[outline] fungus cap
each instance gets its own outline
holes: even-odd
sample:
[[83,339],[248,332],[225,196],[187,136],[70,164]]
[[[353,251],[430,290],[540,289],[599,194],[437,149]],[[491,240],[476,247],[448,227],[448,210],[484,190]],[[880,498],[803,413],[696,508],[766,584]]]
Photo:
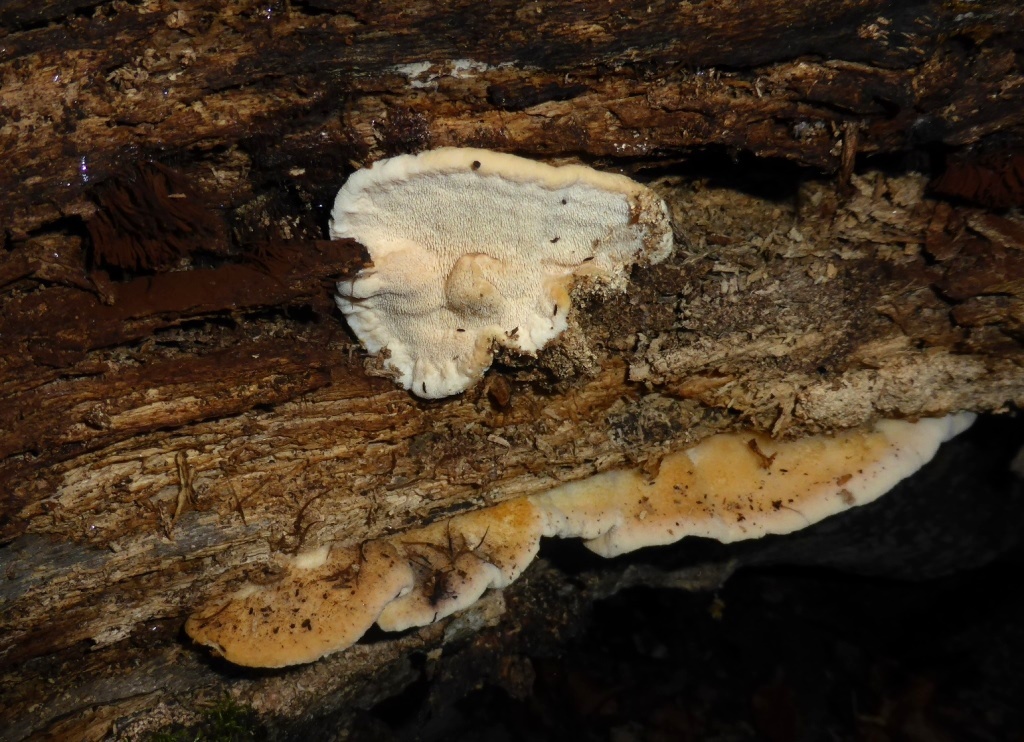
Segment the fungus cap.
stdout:
[[612,471],[558,487],[534,498],[548,515],[549,529],[545,535],[584,538],[587,548],[607,558],[646,547],[673,543],[687,536],[709,537],[724,543],[796,531],[845,510],[874,501],[929,461],[942,443],[968,428],[976,416],[967,412],[941,418],[916,421],[881,420],[871,428],[841,432],[833,436],[813,436],[782,442],[757,433],[733,433],[711,436],[695,446],[666,456],[653,480],[634,470]]
[[520,497],[481,510],[469,512],[398,536],[394,539],[408,557],[414,572],[418,573],[418,587],[399,597],[385,607],[377,622],[384,631],[398,631],[431,623],[472,605],[490,588],[503,588],[512,583],[533,560],[539,551],[540,539],[546,529],[545,516],[530,499]]
[[193,614],[186,623],[186,631],[196,641],[212,648],[215,653],[236,664],[255,667],[280,667],[312,661],[324,655],[350,646],[370,628],[385,606],[414,587],[414,577],[409,564],[389,542],[368,542],[359,549],[320,550],[294,558],[278,579],[262,584],[249,584],[227,598]]
[[275,667],[306,662],[353,644],[375,621],[384,630],[399,630],[431,623],[473,604],[488,589],[509,586],[536,556],[541,537],[583,538],[587,547],[605,557],[698,535],[727,542],[795,531],[834,514],[874,500],[931,459],[941,443],[963,431],[975,418],[968,412],[937,419],[880,422],[871,428],[781,442],[755,433],[719,434],[664,458],[653,480],[637,470],[610,471],[529,496],[520,497],[348,549],[322,549],[293,558],[277,581],[247,587],[192,615],[185,626],[189,634],[235,664]]
[[366,247],[374,264],[337,285],[337,302],[350,326],[371,355],[387,350],[385,362],[403,387],[424,398],[439,398],[462,392],[480,378],[490,365],[495,345],[532,355],[566,329],[573,276],[585,276],[614,290],[625,289],[627,268],[634,263],[656,263],[670,255],[673,242],[667,207],[652,190],[624,176],[600,172],[581,165],[553,166],[511,155],[473,148],[445,148],[387,159],[354,173],[337,194],[330,224],[330,238],[353,238]]

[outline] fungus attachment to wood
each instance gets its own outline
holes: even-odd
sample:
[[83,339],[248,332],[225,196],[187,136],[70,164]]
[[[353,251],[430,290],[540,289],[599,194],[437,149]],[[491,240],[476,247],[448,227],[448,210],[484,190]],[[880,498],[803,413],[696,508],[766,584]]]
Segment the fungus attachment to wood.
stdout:
[[535,557],[542,537],[582,538],[590,550],[607,557],[696,535],[728,542],[796,531],[842,511],[873,501],[929,461],[942,443],[970,426],[975,416],[965,413],[915,422],[881,421],[871,428],[781,442],[753,433],[720,434],[664,458],[653,480],[638,470],[610,471],[533,495],[516,498],[353,548],[315,551],[292,559],[277,581],[250,586],[215,600],[192,615],[185,626],[192,638],[235,663],[249,666],[276,667],[307,662],[352,645],[374,622],[390,632],[430,624],[474,604],[488,588],[503,588],[518,578]]
[[567,329],[573,280],[581,279],[608,290],[624,290],[630,265],[659,262],[669,256],[674,242],[667,207],[652,190],[624,176],[601,172],[577,164],[558,167],[506,154],[472,148],[446,148],[383,160],[354,173],[337,194],[330,225],[330,238],[354,238],[368,249],[373,265],[337,285],[337,302],[353,331],[373,356],[386,350],[384,362],[401,386],[426,399],[459,394],[478,380],[490,365],[496,345],[527,354],[535,353]]

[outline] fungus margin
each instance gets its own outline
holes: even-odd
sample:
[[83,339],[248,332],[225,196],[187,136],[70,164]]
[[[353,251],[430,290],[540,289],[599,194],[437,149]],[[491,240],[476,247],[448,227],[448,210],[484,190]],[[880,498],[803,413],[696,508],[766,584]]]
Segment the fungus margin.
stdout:
[[842,511],[871,502],[929,461],[943,443],[972,425],[975,415],[961,413],[913,422],[883,420],[868,428],[782,442],[754,433],[719,434],[664,458],[653,479],[636,470],[616,470],[554,488],[541,494],[518,498],[353,548],[323,549],[293,558],[278,582],[248,586],[193,613],[185,627],[191,637],[237,665],[278,667],[309,662],[352,645],[374,622],[390,632],[430,624],[475,603],[487,589],[509,586],[537,555],[541,537],[581,538],[593,552],[610,557],[648,546],[670,544],[692,534],[727,542],[795,531]]

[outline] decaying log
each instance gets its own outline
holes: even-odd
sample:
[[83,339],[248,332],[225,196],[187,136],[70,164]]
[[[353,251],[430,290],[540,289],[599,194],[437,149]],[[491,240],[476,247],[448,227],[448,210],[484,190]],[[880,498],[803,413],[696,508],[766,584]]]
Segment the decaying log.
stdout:
[[[569,590],[559,567],[540,564],[516,587],[445,623],[360,644],[338,656],[283,674],[240,673],[191,645],[179,631],[190,609],[246,580],[270,579],[283,557],[328,543],[346,546],[619,467],[656,467],[659,457],[720,431],[752,428],[783,437],[833,431],[888,417],[938,416],[953,411],[1006,412],[1024,401],[1024,187],[1021,176],[1024,11],[1014,2],[847,2],[613,3],[252,2],[9,2],[0,13],[0,192],[0,344],[0,694],[0,726],[12,740],[36,733],[76,738],[133,737],[168,723],[193,721],[205,702],[230,693],[270,725],[301,736],[305,723],[373,705],[419,676],[409,657],[480,637],[513,647],[516,621],[527,622],[529,641],[563,642],[589,602],[611,592],[624,567],[593,568],[587,589]],[[457,398],[425,403],[376,375],[332,303],[333,283],[367,263],[361,245],[324,239],[330,202],[348,172],[383,156],[447,145],[486,147],[557,162],[577,160],[647,181],[671,207],[677,249],[670,261],[635,271],[627,294],[601,300],[579,293],[569,333],[534,359],[503,354],[482,384]],[[706,560],[711,588],[732,569],[734,553]]]

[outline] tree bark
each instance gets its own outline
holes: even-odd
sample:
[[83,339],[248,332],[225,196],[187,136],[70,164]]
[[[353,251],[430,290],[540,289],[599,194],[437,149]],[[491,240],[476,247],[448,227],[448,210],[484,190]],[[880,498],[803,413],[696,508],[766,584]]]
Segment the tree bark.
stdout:
[[[1022,32],[1024,13],[1016,2],[746,1],[713,4],[616,2],[443,4],[428,2],[56,2],[9,2],[0,13],[0,122],[3,247],[0,257],[0,486],[1,490],[0,679],[7,736],[132,737],[165,724],[194,721],[204,701],[228,693],[253,708],[262,724],[301,731],[300,722],[359,709],[398,691],[416,674],[408,658],[495,626],[499,643],[517,641],[505,628],[523,619],[553,642],[562,641],[597,587],[554,611],[566,575],[541,564],[510,597],[495,593],[462,617],[406,635],[382,637],[287,674],[239,674],[188,643],[179,630],[190,609],[273,566],[284,556],[325,544],[351,545],[618,467],[655,465],[659,457],[720,431],[752,428],[785,437],[832,431],[890,417],[938,416],[961,409],[1000,413],[1024,401],[1024,220]],[[424,403],[376,375],[332,303],[333,283],[367,263],[361,245],[324,239],[330,203],[349,171],[384,156],[448,145],[486,147],[555,162],[577,160],[649,182],[671,205],[676,253],[662,265],[635,270],[628,294],[605,300],[578,294],[568,334],[534,359],[502,355],[483,383],[458,398]]]

